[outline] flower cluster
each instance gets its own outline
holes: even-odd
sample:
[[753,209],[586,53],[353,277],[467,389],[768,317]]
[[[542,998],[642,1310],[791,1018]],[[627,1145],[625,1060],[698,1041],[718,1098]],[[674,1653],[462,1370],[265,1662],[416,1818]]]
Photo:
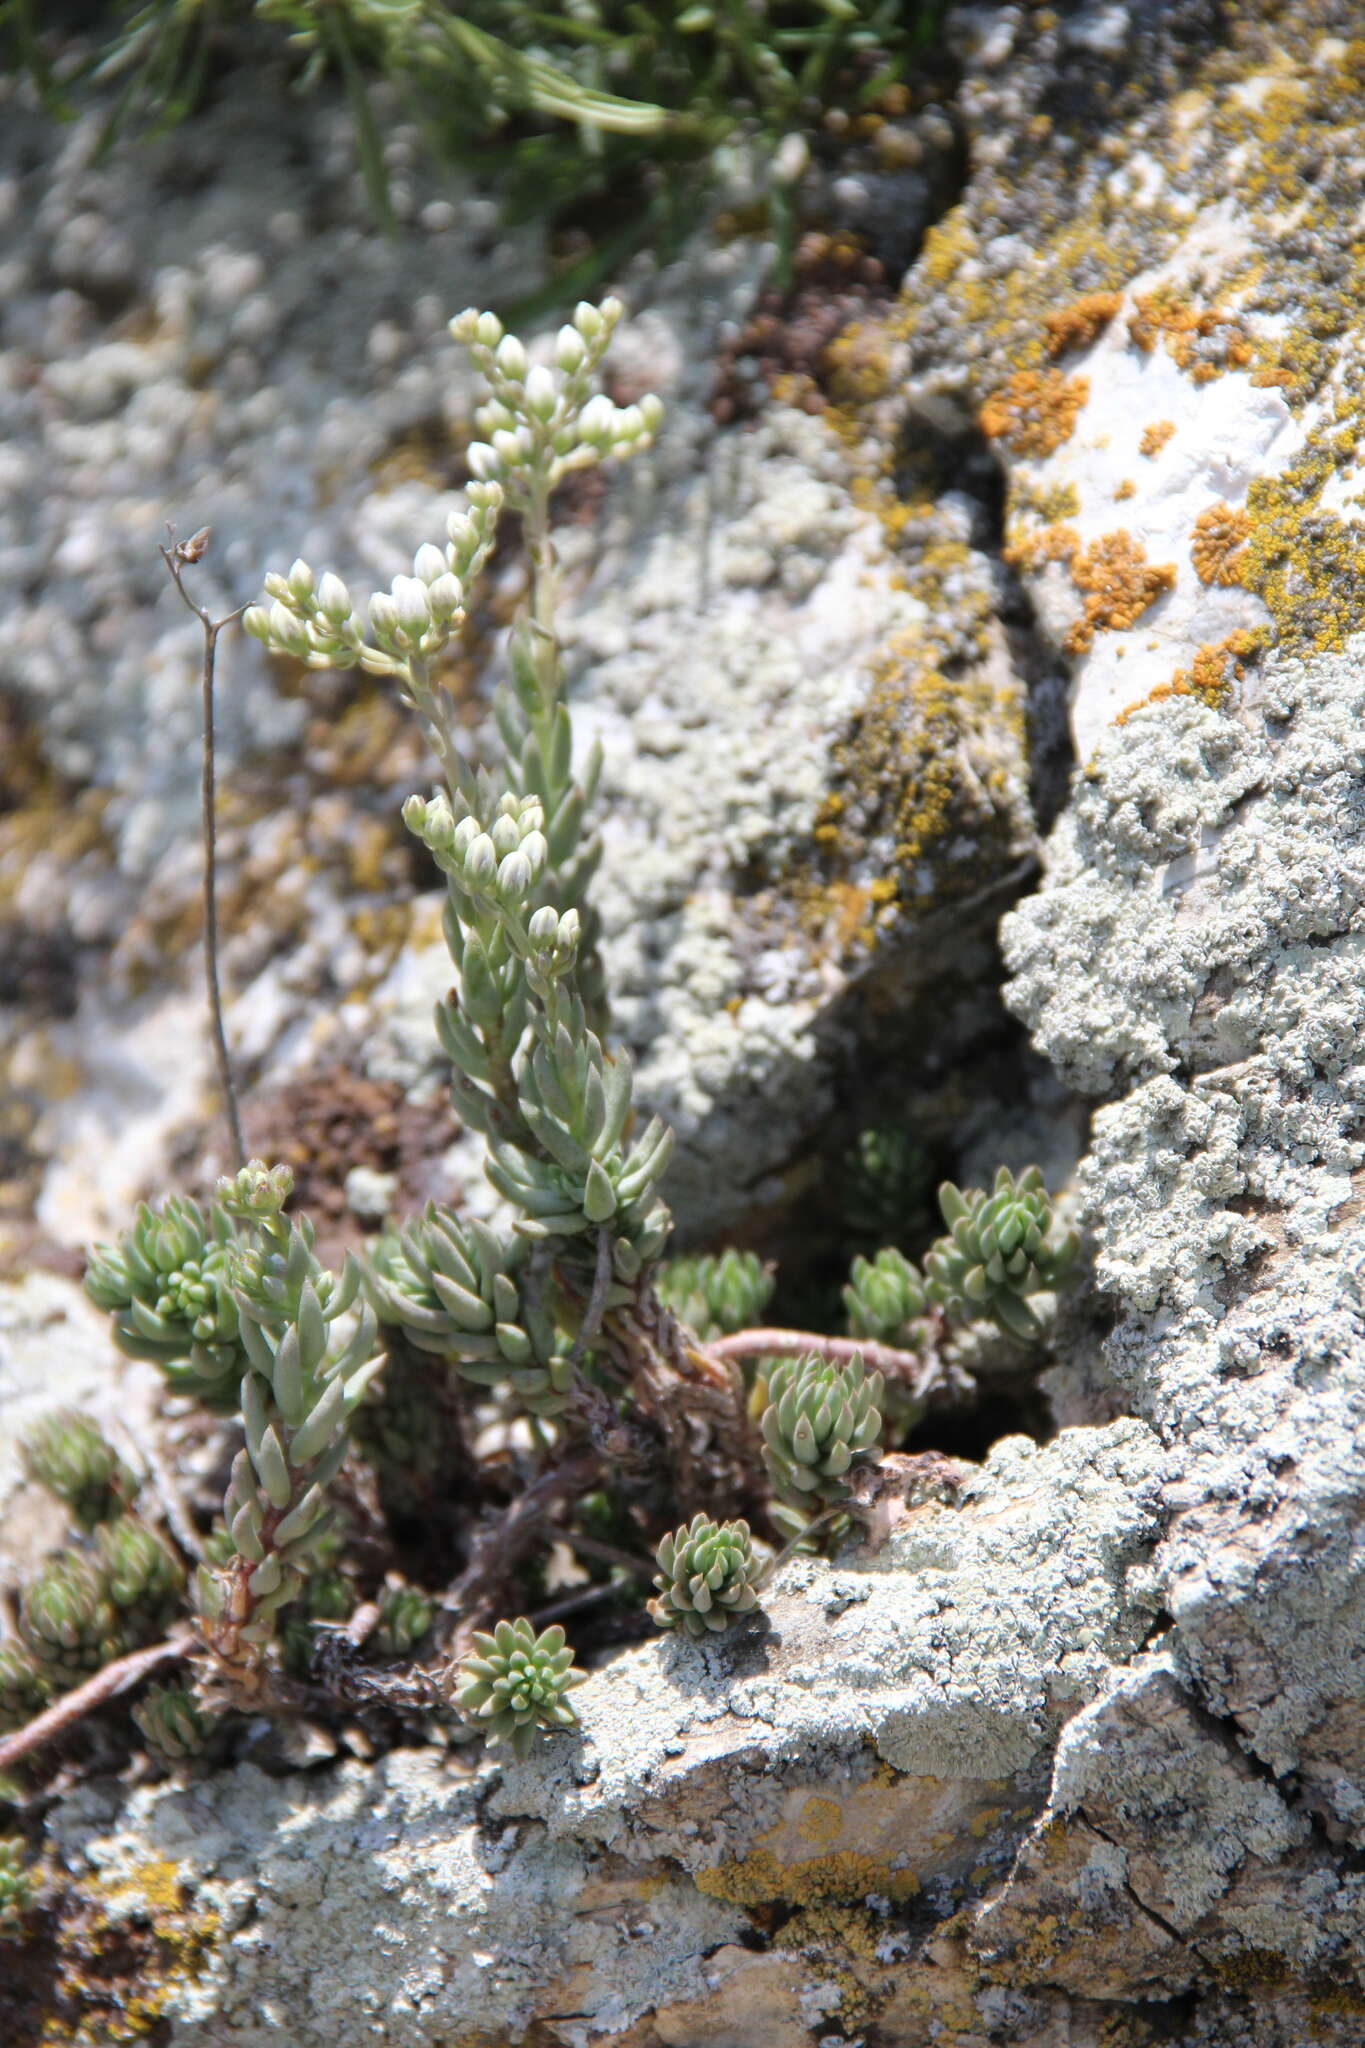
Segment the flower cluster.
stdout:
[[620,301],[610,297],[597,306],[580,302],[570,323],[560,329],[553,349],[553,366],[529,362],[525,346],[491,313],[467,309],[450,322],[451,335],[465,346],[489,385],[490,397],[476,412],[475,423],[483,439],[469,445],[469,466],[476,479],[503,484],[513,503],[550,490],[569,472],[614,456],[625,456],[647,446],[660,425],[663,407],[653,395],[621,408],[593,388],[595,374],[624,309]]

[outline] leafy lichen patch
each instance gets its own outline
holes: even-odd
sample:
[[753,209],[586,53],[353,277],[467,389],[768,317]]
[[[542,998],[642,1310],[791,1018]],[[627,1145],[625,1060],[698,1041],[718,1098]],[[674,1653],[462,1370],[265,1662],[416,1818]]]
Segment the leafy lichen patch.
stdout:
[[1092,644],[1097,630],[1117,631],[1131,626],[1175,583],[1176,571],[1171,564],[1148,564],[1142,544],[1124,529],[1104,535],[1071,558],[1071,578],[1085,600],[1083,616],[1068,632],[1064,644],[1068,653],[1081,654]]
[[1002,388],[984,401],[978,417],[983,432],[991,439],[1003,439],[1016,454],[1043,457],[1051,454],[1072,436],[1079,413],[1089,398],[1089,382],[1083,377],[1066,375],[1055,369],[1042,370],[1022,369],[1012,374]]
[[1201,582],[1227,587],[1243,581],[1240,550],[1251,530],[1251,514],[1244,508],[1236,508],[1221,502],[1210,507],[1196,519],[1191,541],[1190,556]]

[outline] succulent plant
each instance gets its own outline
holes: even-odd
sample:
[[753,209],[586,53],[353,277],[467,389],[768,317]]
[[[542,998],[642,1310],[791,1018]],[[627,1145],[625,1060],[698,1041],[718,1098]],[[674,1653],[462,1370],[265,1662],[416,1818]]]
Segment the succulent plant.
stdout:
[[389,1658],[406,1656],[430,1628],[435,1615],[435,1608],[430,1599],[417,1588],[405,1586],[388,1589],[380,1600],[380,1618],[369,1641],[376,1655]]
[[892,1246],[880,1250],[872,1261],[860,1256],[853,1261],[850,1282],[842,1291],[851,1335],[892,1343],[903,1339],[930,1306],[926,1285],[917,1267]]
[[376,1349],[377,1324],[367,1303],[350,1319],[360,1284],[360,1268],[349,1258],[339,1280],[321,1266],[313,1252],[311,1232],[281,1214],[292,1184],[288,1170],[253,1161],[218,1190],[224,1212],[249,1221],[259,1234],[253,1246],[232,1262],[246,1364],[240,1387],[245,1444],[234,1460],[223,1512],[235,1549],[227,1565],[216,1571],[206,1564],[196,1574],[195,1603],[202,1632],[213,1653],[248,1692],[259,1684],[261,1652],[274,1631],[277,1613],[299,1594],[316,1562],[331,1521],[327,1491],[347,1452],[349,1419],[384,1360]]
[[210,1724],[191,1690],[181,1685],[152,1685],[132,1710],[133,1719],[151,1751],[163,1763],[172,1764],[198,1754],[207,1740]]
[[842,1224],[855,1240],[876,1243],[892,1236],[903,1239],[917,1235],[928,1214],[932,1180],[929,1153],[902,1128],[878,1126],[863,1130],[841,1166],[839,1195]]
[[178,1558],[158,1535],[134,1517],[124,1516],[96,1530],[94,1560],[113,1606],[123,1618],[126,1632],[139,1640],[162,1633],[179,1609],[185,1585],[185,1572]]
[[767,1404],[761,1417],[765,1464],[776,1495],[788,1505],[805,1511],[835,1504],[848,1496],[843,1476],[855,1461],[876,1448],[881,1431],[882,1375],[866,1372],[860,1358],[844,1365],[812,1355],[775,1362],[767,1379]]
[[562,1410],[567,1384],[567,1357],[556,1354],[554,1329],[548,1319],[523,1305],[515,1276],[526,1250],[524,1240],[505,1247],[486,1222],[431,1204],[418,1221],[377,1241],[366,1264],[367,1291],[381,1321],[401,1328],[414,1345],[447,1358],[464,1378],[485,1385],[507,1384],[523,1406],[540,1415]]
[[122,1511],[137,1493],[137,1478],[106,1440],[92,1419],[69,1407],[49,1411],[20,1441],[20,1459],[27,1476],[61,1501],[81,1529],[90,1529]]
[[18,1932],[19,1924],[34,1902],[35,1888],[31,1871],[26,1862],[23,1842],[17,1836],[0,1836],[0,1933],[10,1938]]
[[217,1204],[206,1215],[191,1198],[172,1196],[157,1210],[140,1204],[132,1227],[113,1245],[96,1245],[90,1255],[84,1284],[90,1299],[112,1316],[115,1340],[128,1355],[157,1363],[173,1391],[190,1395],[219,1413],[235,1410],[244,1363],[236,1303],[230,1283],[229,1266],[235,1235],[231,1221]]
[[71,1688],[126,1649],[126,1638],[101,1573],[80,1554],[66,1550],[41,1567],[22,1592],[18,1627],[24,1643],[57,1689]]
[[51,1695],[53,1681],[51,1674],[21,1642],[12,1639],[0,1642],[0,1734],[21,1728],[44,1707]]
[[462,1714],[479,1724],[490,1743],[506,1743],[522,1758],[532,1750],[542,1732],[558,1732],[578,1725],[576,1713],[565,1696],[569,1689],[584,1682],[588,1673],[575,1669],[563,1628],[555,1624],[537,1635],[532,1622],[523,1616],[515,1621],[500,1620],[492,1633],[475,1632],[472,1649],[457,1666],[455,1702]]
[[1002,1165],[989,1195],[979,1189],[965,1192],[946,1182],[939,1191],[939,1202],[951,1234],[936,1243],[925,1258],[929,1295],[957,1316],[989,1316],[1005,1334],[1023,1343],[1033,1343],[1042,1335],[1042,1325],[1025,1297],[1058,1288],[1069,1275],[1078,1250],[1076,1235],[1059,1224],[1038,1168],[1030,1167],[1017,1179]]
[[673,1258],[661,1264],[655,1283],[662,1300],[704,1341],[758,1325],[775,1288],[774,1270],[753,1252],[728,1248],[720,1254]]
[[689,1523],[664,1536],[656,1550],[658,1597],[648,1602],[649,1612],[660,1628],[680,1628],[692,1637],[720,1631],[758,1605],[757,1568],[748,1523],[742,1519],[719,1524],[700,1512]]

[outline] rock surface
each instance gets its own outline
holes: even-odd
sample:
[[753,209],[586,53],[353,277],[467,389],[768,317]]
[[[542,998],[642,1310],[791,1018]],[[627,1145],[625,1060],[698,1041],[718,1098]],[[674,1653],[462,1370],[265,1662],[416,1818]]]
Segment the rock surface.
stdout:
[[[1365,50],[1347,0],[1225,17],[1187,4],[960,12],[971,178],[885,320],[840,344],[849,445],[997,453],[1006,473],[1005,530],[983,632],[999,648],[1027,631],[1072,664],[1079,773],[1038,893],[1006,922],[1013,1005],[1067,1084],[1100,1101],[1081,1184],[1102,1298],[1075,1329],[1066,1431],[1043,1449],[1000,1443],[955,1506],[918,1507],[878,1556],[788,1570],[763,1633],[705,1652],[672,1644],[631,1652],[583,1688],[584,1734],[538,1763],[466,1777],[453,1759],[407,1753],[309,1781],[254,1773],[151,1789],[89,1788],[57,1821],[74,1880],[182,1956],[158,1992],[173,2044],[501,2042],[644,2048],[1080,2048],[1294,2048],[1358,2042],[1365,2010],[1365,1691],[1360,1500],[1365,1499],[1365,1140],[1360,939],[1365,892],[1365,539],[1358,522],[1359,125],[1365,110]],[[837,562],[826,519],[842,485],[816,469],[803,499]],[[768,421],[768,456],[806,464],[804,428]]]
[[[497,208],[473,188],[428,199],[401,128],[390,150],[404,224],[393,243],[373,231],[347,155],[345,114],[321,101],[293,102],[270,75],[158,143],[96,163],[97,114],[57,134],[11,95],[0,158],[0,207],[11,219],[2,281],[11,309],[0,376],[0,583],[12,616],[0,655],[0,713],[12,728],[0,822],[0,930],[15,967],[0,988],[0,1072],[12,1095],[13,1200],[68,1246],[121,1227],[132,1200],[174,1181],[203,1147],[214,1104],[198,1015],[198,636],[156,558],[165,523],[216,530],[197,594],[221,611],[258,593],[263,572],[300,554],[366,590],[409,568],[414,547],[443,530],[469,432],[474,381],[443,323],[465,303],[514,302],[543,276],[536,237],[493,230]],[[758,243],[700,240],[671,267],[639,266],[625,286],[637,313],[610,358],[617,396],[660,390],[669,418],[652,455],[566,499],[562,539],[580,729],[605,745],[603,915],[619,1024],[640,1061],[642,1093],[680,1132],[671,1196],[684,1229],[714,1234],[759,1198],[777,1198],[823,1123],[868,1023],[846,992],[871,974],[898,998],[962,1011],[945,1058],[999,1026],[991,934],[1034,846],[1024,740],[1026,681],[991,613],[991,571],[969,498],[908,508],[870,486],[857,451],[798,405],[765,403],[748,426],[721,430],[708,405],[768,257]],[[220,681],[227,1023],[245,1081],[261,1096],[260,1145],[300,1125],[276,1100],[343,1067],[410,1099],[439,1099],[441,1067],[429,1013],[447,978],[435,892],[422,893],[397,808],[431,772],[403,715],[371,680],[290,676],[241,638],[226,641]],[[524,565],[508,541],[466,662],[475,737]],[[477,1161],[434,1148],[409,1164],[425,1195],[478,1175]],[[301,1159],[318,1180],[391,1166],[354,1134],[341,1160]]]

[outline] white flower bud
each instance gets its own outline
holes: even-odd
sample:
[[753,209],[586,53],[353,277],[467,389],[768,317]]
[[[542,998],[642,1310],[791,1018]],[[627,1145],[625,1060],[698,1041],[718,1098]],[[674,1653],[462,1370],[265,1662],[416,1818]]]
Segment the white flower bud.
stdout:
[[585,301],[577,304],[573,317],[573,326],[585,342],[591,343],[601,331],[604,323],[602,315],[597,308]]
[[645,431],[643,415],[639,406],[632,404],[619,412],[616,419],[613,439],[619,444],[626,444],[636,439]]
[[503,502],[504,495],[501,484],[494,480],[473,483],[466,488],[466,498],[472,510],[482,516],[481,532],[487,533],[491,531]]
[[447,519],[447,534],[451,548],[462,551],[468,549],[471,553],[477,544],[478,537],[473,521],[466,515],[453,511]]
[[350,595],[346,585],[331,571],[324,573],[317,587],[318,608],[326,618],[335,624],[342,624],[349,618],[352,608]]
[[507,406],[497,399],[490,399],[478,408],[475,415],[475,424],[480,436],[489,439],[498,428],[510,429],[516,425],[516,416]]
[[479,343],[488,348],[496,348],[503,335],[503,329],[500,320],[491,312],[482,312],[477,316],[476,327],[476,337]]
[[625,311],[624,303],[617,297],[612,295],[604,299],[598,310],[609,333],[623,316]]
[[477,310],[473,308],[467,308],[450,320],[448,330],[457,342],[467,346],[476,339],[479,317]]
[[548,857],[548,844],[543,834],[538,830],[531,830],[521,842],[521,851],[529,866],[533,878],[538,878],[543,871]]
[[523,452],[519,436],[517,434],[500,430],[493,435],[493,449],[500,463],[507,467],[514,467],[521,461]]
[[300,558],[294,562],[288,574],[287,582],[291,594],[301,602],[312,594],[314,587],[314,575],[309,565]]
[[492,843],[500,858],[516,848],[520,843],[520,834],[515,819],[503,811],[494,821],[491,832]]
[[306,628],[301,620],[281,603],[277,601],[271,605],[269,615],[270,636],[275,645],[292,654],[305,655],[309,650],[309,642]]
[[399,576],[395,580],[391,591],[400,628],[407,636],[419,638],[430,626],[430,608],[425,586],[415,578]]
[[597,393],[585,405],[578,421],[580,439],[593,446],[600,446],[609,443],[614,436],[616,409],[603,393]]
[[418,550],[414,558],[414,576],[429,586],[446,573],[447,566],[443,552],[431,543],[425,543]]
[[531,915],[527,928],[532,944],[541,949],[548,949],[555,944],[558,933],[559,918],[552,906],[544,906]]
[[577,948],[581,938],[581,918],[576,908],[570,908],[559,918],[558,943],[562,948]]
[[268,643],[271,635],[270,620],[264,608],[257,606],[250,606],[243,615],[242,622],[243,629],[248,635],[261,642]]
[[773,176],[779,184],[794,185],[803,175],[810,162],[810,152],[805,137],[796,131],[783,137],[774,155],[772,162]]
[[401,816],[406,827],[415,837],[424,838],[428,809],[428,801],[417,794],[412,794],[406,799],[401,807]]
[[452,619],[461,609],[463,593],[459,579],[446,571],[429,585],[428,596],[433,617],[444,623]]
[[553,417],[558,401],[558,391],[552,373],[542,365],[536,365],[528,371],[525,387],[525,399],[527,410],[537,419],[547,422]]
[[493,448],[484,442],[473,442],[468,447],[466,457],[469,469],[475,478],[481,480],[497,479],[501,471],[501,465]]
[[477,819],[471,815],[466,815],[460,819],[459,823],[455,826],[452,843],[455,851],[463,857],[475,838],[479,836],[480,827]]
[[558,367],[568,375],[578,370],[585,360],[586,351],[582,335],[572,326],[567,325],[561,328],[556,339],[555,360]]
[[288,579],[277,572],[267,572],[263,580],[264,588],[267,595],[274,599],[287,603],[292,602],[293,594]]
[[505,902],[515,904],[523,898],[532,884],[532,876],[530,866],[523,852],[517,850],[507,854],[498,867],[495,887],[499,898]]
[[514,335],[505,335],[496,346],[494,360],[496,369],[509,380],[519,382],[525,377],[527,365],[525,350],[520,341]]
[[648,393],[639,401],[639,408],[646,432],[652,435],[656,433],[664,418],[664,405],[656,394]]
[[387,639],[397,632],[399,623],[397,609],[389,593],[377,592],[370,599],[368,609],[371,626],[380,639]]
[[470,842],[465,852],[463,864],[466,877],[472,882],[485,882],[491,879],[497,870],[498,860],[493,841],[486,833],[479,833]]

